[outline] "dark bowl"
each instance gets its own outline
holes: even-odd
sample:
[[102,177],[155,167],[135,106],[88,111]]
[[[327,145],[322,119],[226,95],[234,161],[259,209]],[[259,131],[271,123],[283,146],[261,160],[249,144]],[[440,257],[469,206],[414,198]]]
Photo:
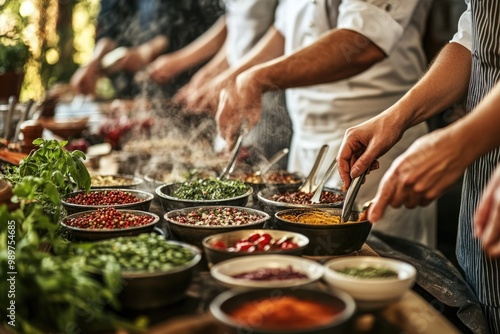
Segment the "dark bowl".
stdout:
[[[338,334],[347,333],[350,328],[350,322],[353,317],[356,308],[354,300],[347,294],[339,291],[331,292],[302,288],[278,288],[274,289],[245,290],[237,289],[227,291],[217,296],[210,305],[209,309],[211,313],[225,331],[225,333],[237,334],[241,333],[256,334],[329,334],[334,333]],[[327,324],[303,329],[288,328],[281,330],[275,330],[254,327],[236,322],[229,314],[245,304],[251,304],[261,299],[275,299],[283,296],[289,296],[305,300],[313,301],[337,309],[339,312],[335,318]],[[254,319],[257,323],[260,319]],[[275,309],[268,309],[271,312]]]
[[91,185],[91,189],[132,189],[136,188],[140,186],[144,183],[143,179],[132,175],[116,174],[92,174],[91,177],[94,178],[99,177],[103,179],[102,182],[104,182],[107,180],[121,180],[124,184],[108,185]]
[[294,222],[283,218],[283,215],[297,215],[316,210],[325,211],[332,215],[340,216],[342,210],[337,208],[329,209],[314,209],[304,208],[302,209],[291,209],[279,211],[275,215],[276,221],[275,223],[277,228],[284,230],[303,234],[309,238],[310,242],[304,251],[304,255],[313,256],[322,256],[343,255],[358,251],[362,247],[369,235],[373,224],[366,220],[357,222],[358,212],[351,215],[350,222],[339,224],[310,224]]
[[172,184],[167,184],[157,187],[155,191],[159,198],[164,211],[167,212],[174,210],[192,207],[205,206],[245,206],[253,192],[252,188],[248,185],[248,190],[245,194],[238,196],[224,199],[212,200],[191,200],[179,199],[170,195],[177,190],[183,183],[174,183]]
[[71,235],[72,239],[91,241],[107,239],[125,236],[133,236],[153,231],[155,225],[159,222],[160,218],[158,215],[144,211],[134,210],[118,210],[119,212],[135,214],[136,215],[145,215],[155,218],[152,222],[146,225],[127,228],[109,229],[87,229],[74,227],[66,224],[67,220],[73,219],[97,210],[90,210],[81,212],[66,216],[61,222],[61,226],[67,230]]
[[[330,203],[306,204],[296,204],[276,201],[271,199],[272,196],[276,194],[283,194],[287,192],[296,192],[302,184],[297,184],[295,185],[284,185],[270,186],[258,192],[257,196],[258,200],[264,211],[268,212],[272,217],[272,222],[276,221],[275,220],[273,215],[279,211],[287,209],[311,208],[338,208],[343,206],[343,200],[338,202]],[[326,187],[322,190],[338,194],[344,194],[340,189],[326,188]]]
[[[294,232],[279,230],[258,229],[256,230],[240,230],[212,235],[207,237],[202,240],[204,254],[209,265],[218,263],[225,260],[243,256],[249,256],[269,254],[279,254],[301,256],[309,243],[309,238],[302,234]],[[237,241],[247,237],[253,233],[268,233],[276,240],[278,240],[285,236],[289,236],[293,238],[292,240],[297,243],[299,247],[290,249],[285,249],[265,251],[247,252],[233,252],[219,248],[213,246],[215,242],[221,241],[228,245],[233,244]]]
[[66,201],[66,199],[75,196],[80,193],[85,193],[85,191],[79,191],[68,194],[64,200],[62,200],[62,204],[68,214],[72,214],[85,211],[94,210],[99,208],[108,207],[113,207],[117,209],[124,209],[144,211],[148,211],[154,196],[153,194],[144,191],[132,189],[114,189],[106,188],[102,189],[90,190],[90,192],[117,191],[121,191],[129,193],[134,195],[140,199],[140,201],[135,203],[125,204],[101,205],[87,205],[73,204]]
[[203,248],[202,241],[205,237],[216,234],[226,232],[240,230],[256,229],[263,228],[265,223],[271,218],[267,213],[257,210],[249,208],[230,206],[206,206],[206,208],[214,208],[219,207],[232,208],[253,214],[260,215],[260,219],[244,225],[224,226],[201,226],[197,225],[183,224],[173,220],[173,218],[180,215],[184,215],[188,213],[204,207],[193,207],[175,210],[169,212],[164,215],[164,219],[166,220],[169,229],[176,238],[185,242],[195,245],[201,249]]
[[124,308],[138,310],[153,309],[158,308],[178,302],[185,297],[185,293],[189,287],[193,278],[196,266],[201,258],[201,253],[199,249],[191,245],[185,243],[174,241],[166,241],[169,243],[178,244],[191,250],[196,255],[191,261],[183,265],[175,267],[168,271],[151,273],[143,272],[123,272],[122,276],[124,283],[124,288],[118,295],[119,301]]

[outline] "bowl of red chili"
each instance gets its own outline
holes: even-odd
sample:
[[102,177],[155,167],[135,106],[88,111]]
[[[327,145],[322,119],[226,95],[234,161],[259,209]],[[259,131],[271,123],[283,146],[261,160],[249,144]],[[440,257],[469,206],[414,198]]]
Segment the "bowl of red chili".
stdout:
[[275,255],[267,254],[248,257],[242,257],[226,260],[213,265],[210,270],[211,276],[223,285],[232,288],[236,287],[247,288],[278,288],[303,286],[314,282],[320,279],[323,275],[324,267],[316,261],[300,257],[287,255]]
[[354,300],[347,294],[341,291],[331,292],[302,288],[276,288],[274,289],[235,289],[227,291],[217,296],[210,305],[209,310],[221,326],[229,333],[278,334],[284,333],[293,334],[297,333],[306,334],[348,333],[350,325],[349,321],[353,316],[356,308]]
[[250,256],[268,254],[281,254],[298,256],[302,255],[309,242],[308,238],[302,234],[287,231],[262,229],[257,229],[253,230],[240,230],[215,234],[202,239],[202,243],[205,255],[209,264],[214,264],[229,259],[244,256]]
[[84,211],[93,210],[104,207],[113,207],[119,209],[126,209],[133,210],[148,211],[151,203],[154,197],[152,194],[144,191],[132,189],[97,189],[95,190],[90,190],[89,192],[81,191],[74,192],[67,195],[62,202],[62,204],[68,214],[78,213]]
[[61,222],[61,226],[69,232],[72,239],[81,240],[99,240],[113,238],[123,236],[132,236],[152,231],[161,218],[158,215],[144,211],[134,210],[118,210],[112,207],[104,207],[96,210],[86,211],[73,214],[66,216]]
[[202,240],[206,237],[215,234],[232,231],[263,228],[265,224],[271,217],[266,213],[255,209],[233,206],[203,206],[199,207],[193,207],[175,210],[168,212],[164,216],[169,228],[170,232],[178,239],[196,246],[202,248]]
[[293,209],[281,210],[275,214],[275,224],[278,229],[304,234],[311,241],[304,251],[304,255],[313,256],[322,256],[345,255],[357,251],[362,248],[371,231],[372,223],[366,220],[359,221],[360,216],[358,212],[353,212],[348,222],[340,223],[341,209],[336,208],[326,209],[327,208],[319,209],[302,208],[300,209]]

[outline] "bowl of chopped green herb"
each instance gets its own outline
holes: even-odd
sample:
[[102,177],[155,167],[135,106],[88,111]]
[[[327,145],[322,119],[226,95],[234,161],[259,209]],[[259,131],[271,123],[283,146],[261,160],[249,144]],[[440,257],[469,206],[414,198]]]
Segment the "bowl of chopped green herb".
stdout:
[[344,291],[351,295],[357,303],[359,308],[363,310],[372,310],[381,308],[400,299],[414,284],[416,276],[416,269],[412,265],[405,262],[393,259],[371,256],[363,256],[359,257],[348,257],[330,260],[324,264],[325,268],[324,279],[330,286]]
[[118,300],[123,308],[128,309],[141,310],[159,308],[179,301],[185,297],[185,293],[191,283],[196,266],[201,258],[201,251],[194,246],[181,242],[166,240],[163,236],[152,233],[146,233],[138,236],[128,237],[121,237],[90,243],[73,244],[72,251],[79,255],[85,255],[87,265],[103,273],[103,279],[108,279],[112,276],[117,276],[121,278],[121,285],[116,287],[118,294]]
[[245,206],[253,192],[253,188],[238,180],[221,180],[213,178],[202,178],[179,183],[168,184],[157,187],[155,192],[159,198],[164,211],[167,212],[178,209],[199,206],[226,205],[229,206]]

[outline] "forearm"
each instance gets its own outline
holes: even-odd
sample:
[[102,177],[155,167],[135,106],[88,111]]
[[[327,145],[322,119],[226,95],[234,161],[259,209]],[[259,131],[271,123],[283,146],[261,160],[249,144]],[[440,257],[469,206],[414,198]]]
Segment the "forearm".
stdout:
[[215,56],[206,64],[205,64],[201,70],[212,73],[215,75],[220,73],[228,69],[229,65],[227,61],[227,58],[226,45],[223,45],[223,46]]
[[[227,32],[225,21],[225,17],[221,17],[207,32],[185,47],[172,53],[172,56],[178,57],[180,61],[179,63],[183,70],[193,67],[202,63],[217,54],[219,50],[223,47]],[[215,60],[220,63],[220,58]]]
[[[381,49],[361,34],[345,29],[333,30],[322,37],[316,42],[293,53],[255,67],[251,69],[264,91],[307,86],[333,82],[351,77],[364,71],[379,61],[383,60],[386,56]],[[346,52],[346,50],[356,50],[356,52]]]
[[404,129],[409,128],[424,121],[454,104],[463,100],[466,96],[470,78],[471,66],[471,55],[470,50],[457,43],[450,43],[444,47],[427,72],[409,92],[393,106],[383,113],[393,119]]
[[152,39],[147,42],[142,44],[137,47],[137,50],[143,60],[144,59],[148,63],[152,61],[159,55],[168,48],[169,44],[167,37],[162,35],[158,35]]
[[500,84],[497,84],[493,90],[481,101],[473,111],[450,126],[450,132],[452,136],[453,144],[461,148],[464,159],[470,163],[495,148],[500,146]]
[[94,62],[97,64],[101,61],[104,56],[116,47],[116,45],[115,41],[107,37],[103,37],[96,42],[92,56],[91,60],[88,62]]
[[251,68],[256,65],[261,64],[284,55],[284,38],[276,28],[271,27],[267,32],[252,49],[244,58],[242,58],[238,64],[234,65],[224,74],[227,79],[234,79],[241,73]]

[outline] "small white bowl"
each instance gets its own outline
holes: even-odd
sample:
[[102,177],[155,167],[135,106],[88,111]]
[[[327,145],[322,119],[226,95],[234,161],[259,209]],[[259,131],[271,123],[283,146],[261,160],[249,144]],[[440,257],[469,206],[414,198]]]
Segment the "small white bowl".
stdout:
[[[398,300],[413,286],[416,278],[416,268],[405,262],[397,260],[379,257],[368,256],[362,257],[350,257],[331,260],[324,264],[325,270],[323,278],[331,287],[340,289],[349,294],[355,299],[359,309],[364,310],[373,310],[385,307],[389,304]],[[362,268],[372,267],[388,269],[396,272],[398,276],[393,278],[360,278],[343,274],[338,271],[347,267]]]
[[[232,288],[236,287],[253,288],[279,288],[303,286],[319,280],[324,275],[324,267],[320,264],[312,260],[290,255],[269,255],[260,255],[240,257],[227,260],[218,263],[212,266],[210,270],[211,275],[224,286]],[[233,278],[232,275],[234,275],[263,268],[286,268],[290,265],[293,270],[306,274],[309,278],[299,279],[275,280],[256,280]]]

